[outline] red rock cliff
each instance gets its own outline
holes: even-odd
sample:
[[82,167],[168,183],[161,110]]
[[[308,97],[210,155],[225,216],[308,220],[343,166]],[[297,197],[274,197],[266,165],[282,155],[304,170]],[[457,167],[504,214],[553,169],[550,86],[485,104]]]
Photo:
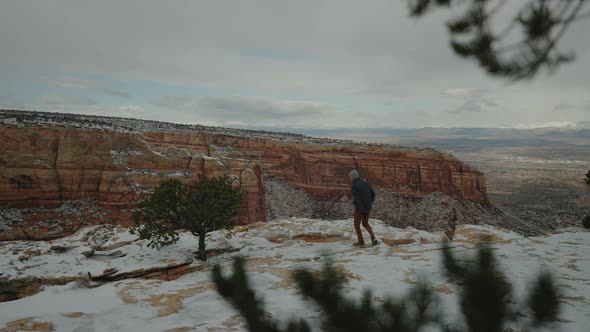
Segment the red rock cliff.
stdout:
[[[152,190],[163,178],[176,177],[186,181],[228,174],[247,191],[247,212],[242,218],[243,224],[266,220],[266,211],[264,182],[268,179],[277,179],[304,190],[319,200],[340,195],[347,195],[349,190],[347,175],[352,168],[357,168],[375,187],[413,197],[418,197],[435,192],[442,192],[457,199],[486,203],[485,179],[482,173],[463,164],[451,156],[429,149],[424,149],[358,144],[347,142],[288,137],[284,139],[245,136],[203,131],[121,131],[52,125],[46,126],[32,125],[0,124],[0,204],[10,207],[25,209],[12,232],[0,232],[0,239],[29,238],[43,238],[63,235],[76,230],[83,223],[114,222],[129,225],[131,221],[131,211],[139,199]],[[59,207],[67,202],[93,202],[70,210]]]

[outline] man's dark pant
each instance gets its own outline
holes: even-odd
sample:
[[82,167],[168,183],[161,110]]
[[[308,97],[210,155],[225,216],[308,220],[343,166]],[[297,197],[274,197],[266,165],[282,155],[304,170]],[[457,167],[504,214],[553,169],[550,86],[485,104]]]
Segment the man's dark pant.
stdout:
[[368,222],[369,218],[369,215],[371,210],[364,214],[358,210],[355,209],[353,216],[354,216],[354,226],[357,237],[359,243],[364,243],[364,240],[360,229],[361,221],[363,226],[368,232],[370,234],[371,240],[375,238],[373,231]]

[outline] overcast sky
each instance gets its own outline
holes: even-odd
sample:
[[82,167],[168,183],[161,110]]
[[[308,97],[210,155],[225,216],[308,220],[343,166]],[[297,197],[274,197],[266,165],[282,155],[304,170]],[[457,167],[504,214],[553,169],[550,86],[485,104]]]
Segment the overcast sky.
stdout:
[[[8,108],[107,115],[224,126],[333,127],[519,127],[590,120],[590,19],[578,22],[571,27],[561,44],[562,49],[576,51],[577,61],[561,67],[554,75],[543,74],[531,82],[509,83],[503,80],[489,78],[474,62],[460,59],[452,52],[444,23],[453,13],[444,11],[418,19],[409,18],[406,0],[344,1],[301,0],[293,1],[195,1],[104,0],[96,1],[43,0],[0,0],[0,108]],[[512,14],[509,9],[502,14],[507,18]]]

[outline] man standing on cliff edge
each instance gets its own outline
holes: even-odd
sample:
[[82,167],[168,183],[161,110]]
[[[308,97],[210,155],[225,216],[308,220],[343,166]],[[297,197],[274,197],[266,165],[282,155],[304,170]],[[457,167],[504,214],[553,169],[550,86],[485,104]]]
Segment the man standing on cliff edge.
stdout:
[[360,178],[357,170],[352,170],[349,174],[349,178],[352,183],[351,188],[353,196],[353,203],[355,207],[354,215],[354,226],[358,241],[353,244],[354,246],[363,247],[365,246],[363,236],[360,229],[361,221],[363,226],[368,232],[371,238],[371,242],[373,246],[379,244],[368,222],[370,211],[371,213],[372,204],[375,198],[375,193],[370,185],[365,181]]

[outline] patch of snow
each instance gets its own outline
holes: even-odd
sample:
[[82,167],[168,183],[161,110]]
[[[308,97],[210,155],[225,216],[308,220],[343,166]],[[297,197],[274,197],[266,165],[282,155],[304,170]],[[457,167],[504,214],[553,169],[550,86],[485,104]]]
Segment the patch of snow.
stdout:
[[514,241],[524,239],[524,236],[515,232],[509,230],[488,225],[458,225],[455,231],[454,241],[472,242],[475,240],[485,240],[486,237],[493,241]]
[[500,163],[500,164],[508,162],[511,163],[527,163],[548,165],[552,165],[556,164],[561,165],[578,165],[582,166],[587,164],[587,161],[583,160],[579,160],[559,159],[553,160],[533,158],[525,157],[521,156],[503,155],[498,155],[495,160],[490,162],[496,163]]
[[23,220],[22,210],[14,208],[2,207],[0,205],[0,232],[7,231],[11,230],[14,226]]
[[0,118],[0,123],[5,124],[13,125],[17,125],[18,123],[16,117],[8,117],[4,118]]
[[165,177],[187,177],[191,176],[191,173],[186,171],[177,171],[173,172],[164,174]]
[[125,173],[128,175],[134,175],[139,174],[143,175],[158,176],[158,178],[161,174],[158,172],[154,172],[153,170],[149,169],[130,169]]
[[201,157],[205,160],[211,160],[218,161],[220,164],[221,162],[219,159],[219,158],[206,155],[202,155]]
[[565,121],[555,121],[553,122],[540,123],[522,124],[518,124],[514,126],[514,128],[519,129],[526,129],[547,128],[558,128],[571,129],[575,129],[577,125],[575,122]]
[[143,154],[139,151],[134,150],[130,149],[124,149],[120,150],[111,150],[110,153],[112,159],[115,164],[126,165],[127,163],[128,156],[132,156],[141,155]]
[[[199,125],[180,124],[128,118],[61,113],[40,112],[5,110],[0,110],[0,123],[12,125],[35,125],[43,127],[72,127],[84,130],[96,130],[109,131],[126,134],[130,134],[150,131],[155,132],[203,132],[211,134],[219,134],[234,137],[259,138],[287,142],[304,142],[312,144],[332,145],[353,144],[351,140],[337,140],[325,138],[316,138],[299,134],[271,131],[228,128]],[[353,143],[360,147],[370,145],[365,143]],[[164,153],[159,156],[165,157]]]
[[165,155],[160,152],[153,149],[147,141],[143,140],[142,141],[142,142],[147,149],[154,154],[163,158],[168,159],[169,159],[168,156]]
[[43,159],[37,159],[33,161],[33,165],[39,165],[44,166],[48,168],[52,168],[49,164],[47,160]]
[[141,155],[143,154],[139,151],[134,150],[130,149],[124,149],[122,150],[111,150],[110,153],[113,156],[122,156],[137,155]]
[[[0,329],[9,322],[32,316],[36,322],[51,322],[58,331],[86,330],[95,331],[159,331],[185,327],[200,331],[226,326],[228,330],[246,331],[244,324],[232,307],[219,296],[211,282],[209,266],[219,263],[226,274],[230,271],[233,256],[245,256],[250,284],[264,300],[265,308],[273,318],[284,321],[295,316],[305,318],[312,324],[316,332],[319,328],[316,308],[298,296],[290,274],[297,268],[319,269],[327,259],[344,271],[348,279],[345,289],[347,296],[358,299],[365,289],[371,289],[378,299],[404,294],[419,277],[427,278],[440,297],[448,322],[460,318],[455,286],[445,279],[441,265],[440,244],[427,241],[390,246],[383,242],[377,246],[360,249],[351,245],[356,238],[352,219],[330,221],[304,218],[284,218],[265,223],[257,223],[208,233],[207,248],[218,253],[210,255],[208,264],[193,260],[192,266],[203,268],[172,281],[132,279],[102,285],[98,288],[86,289],[73,284],[49,287],[34,296],[0,304]],[[113,268],[123,272],[148,268],[192,258],[196,249],[197,239],[188,233],[181,233],[179,241],[160,250],[147,248],[146,243],[122,228],[104,225],[86,228],[69,237],[48,242],[17,241],[5,242],[0,247],[0,270],[11,278],[26,276],[57,276],[96,275]],[[491,244],[506,275],[513,283],[515,293],[520,299],[529,286],[530,279],[543,267],[552,271],[565,295],[560,329],[566,331],[585,331],[590,290],[587,277],[590,273],[590,232],[566,232],[545,237],[523,237],[509,231],[485,225],[457,225],[458,240],[452,243],[459,258],[475,253],[476,244],[468,241],[473,234],[491,235]],[[370,223],[379,240],[389,237],[438,240],[440,235],[409,228],[401,229],[388,226],[382,221],[371,219]],[[126,256],[107,260],[88,259],[81,253],[97,245],[111,249],[100,253],[108,254],[118,250]],[[53,252],[50,247],[60,245],[71,249],[62,253]],[[40,253],[22,261],[17,258],[25,252]]]

